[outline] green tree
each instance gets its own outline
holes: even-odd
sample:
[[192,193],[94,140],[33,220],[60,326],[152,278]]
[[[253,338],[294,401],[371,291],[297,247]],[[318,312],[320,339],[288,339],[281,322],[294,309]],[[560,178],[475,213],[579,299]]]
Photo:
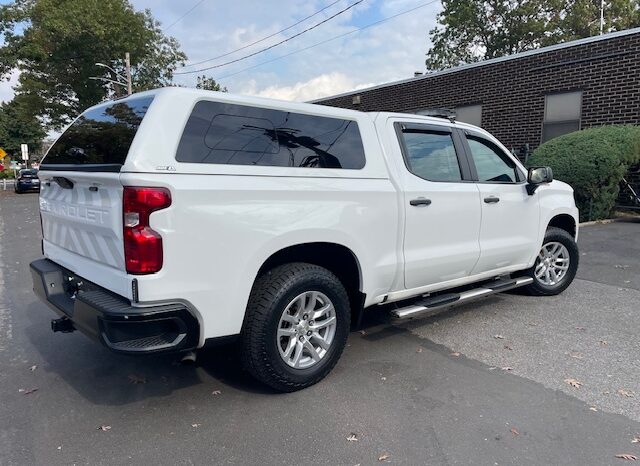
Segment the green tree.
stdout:
[[[430,70],[437,70],[471,62],[499,57],[545,46],[598,34],[600,26],[600,0],[523,0],[443,0],[443,10],[438,16],[438,25],[430,31],[432,46],[427,53],[426,67]],[[640,26],[640,0],[607,0],[605,4],[605,32]]]
[[223,92],[227,92],[227,88],[223,87],[212,78],[205,75],[197,76],[197,81],[196,88],[199,89],[215,91]]
[[[552,18],[552,25],[556,27],[551,33],[546,43],[555,43],[598,35],[600,31],[600,14],[601,0],[585,0],[566,2],[556,0],[558,13]],[[604,4],[604,32],[610,32],[628,29],[640,26],[640,0],[606,0]]]
[[82,110],[107,98],[126,93],[125,87],[90,78],[99,77],[117,80],[116,74],[94,64],[103,63],[124,75],[124,54],[130,51],[134,92],[171,84],[174,70],[187,59],[175,39],[165,35],[149,10],[136,12],[128,0],[16,0],[8,5],[0,6],[0,34],[4,34],[5,46],[0,49],[0,78],[5,77],[16,67],[21,73],[15,94],[31,96],[29,101],[34,114],[42,118],[48,128],[59,129]]
[[30,153],[39,149],[46,134],[41,124],[35,116],[29,110],[28,96],[18,96],[11,101],[0,104],[0,146],[10,155],[13,160],[19,160],[21,155],[20,145],[24,143],[29,145]]

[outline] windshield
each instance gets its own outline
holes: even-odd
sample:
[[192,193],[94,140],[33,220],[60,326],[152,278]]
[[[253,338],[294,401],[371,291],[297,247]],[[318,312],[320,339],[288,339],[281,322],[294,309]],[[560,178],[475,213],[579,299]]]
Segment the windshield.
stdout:
[[130,147],[137,131],[154,97],[140,97],[121,102],[114,102],[86,111],[69,127],[50,149],[42,162],[41,170],[57,170],[118,171],[125,161]]

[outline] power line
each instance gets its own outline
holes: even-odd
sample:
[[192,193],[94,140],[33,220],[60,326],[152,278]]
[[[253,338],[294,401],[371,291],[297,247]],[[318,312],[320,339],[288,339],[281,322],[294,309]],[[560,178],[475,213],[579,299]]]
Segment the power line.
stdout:
[[430,1],[394,15],[382,19],[364,26],[333,37],[292,52],[274,58],[243,69],[236,72],[214,78],[217,81],[231,77],[232,77],[247,71],[279,60],[308,50],[327,43],[341,38],[378,25],[432,4],[436,3],[441,0],[432,0]]
[[343,0],[336,0],[325,7],[306,17],[287,27],[253,42],[237,49],[230,51],[218,56],[205,60],[189,64],[183,67],[188,67],[195,66],[211,61],[228,56],[239,51],[244,50],[252,46],[262,42],[286,31],[296,26],[313,17],[326,10],[334,5],[338,3]]
[[292,36],[272,45],[242,57],[221,64],[215,65],[200,69],[173,73],[175,75],[180,75],[198,73],[209,70],[218,68],[241,61],[264,52],[274,48],[299,36],[309,31],[318,27],[359,4],[365,0],[357,0],[357,1],[322,21]]
[[165,32],[176,24],[183,19],[202,3],[206,0],[199,0],[196,4],[187,11],[181,16],[165,28],[164,29]]

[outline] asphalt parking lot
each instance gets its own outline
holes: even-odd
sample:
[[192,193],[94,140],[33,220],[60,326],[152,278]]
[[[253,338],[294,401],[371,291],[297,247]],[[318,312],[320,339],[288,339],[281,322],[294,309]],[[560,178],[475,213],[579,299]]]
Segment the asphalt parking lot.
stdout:
[[0,465],[108,464],[310,464],[347,465],[391,464],[422,465],[625,464],[615,455],[630,454],[640,458],[640,442],[631,443],[640,430],[640,221],[588,226],[580,232],[581,264],[577,280],[563,295],[552,298],[534,298],[511,294],[501,295],[430,318],[399,325],[390,323],[382,313],[369,314],[363,332],[353,332],[341,362],[323,383],[294,394],[276,394],[253,381],[239,369],[234,346],[207,351],[194,366],[181,366],[171,357],[132,358],[113,354],[79,334],[53,334],[48,326],[53,313],[32,294],[28,263],[41,255],[37,195],[0,192]]

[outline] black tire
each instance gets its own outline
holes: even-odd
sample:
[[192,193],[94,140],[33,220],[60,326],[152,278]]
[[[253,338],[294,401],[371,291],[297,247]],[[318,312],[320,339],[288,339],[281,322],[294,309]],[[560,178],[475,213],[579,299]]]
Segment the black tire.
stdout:
[[566,231],[555,227],[549,227],[546,232],[543,242],[543,246],[551,242],[556,242],[560,243],[566,247],[569,254],[569,267],[564,277],[555,285],[547,285],[539,281],[534,272],[536,267],[541,258],[537,258],[534,266],[526,271],[526,275],[530,276],[534,280],[532,284],[523,287],[523,291],[527,294],[537,296],[551,296],[560,294],[571,284],[576,275],[579,263],[579,253],[577,245],[572,235]]
[[[279,391],[290,392],[302,389],[319,382],[333,369],[341,355],[346,343],[350,327],[350,307],[347,292],[338,278],[328,270],[319,266],[305,263],[290,263],[276,267],[258,278],[254,284],[247,307],[241,338],[242,357],[244,368],[258,380]],[[320,291],[331,301],[335,309],[336,325],[333,341],[323,358],[308,369],[295,369],[287,364],[280,355],[276,336],[280,319],[287,306],[294,298],[307,291]]]

